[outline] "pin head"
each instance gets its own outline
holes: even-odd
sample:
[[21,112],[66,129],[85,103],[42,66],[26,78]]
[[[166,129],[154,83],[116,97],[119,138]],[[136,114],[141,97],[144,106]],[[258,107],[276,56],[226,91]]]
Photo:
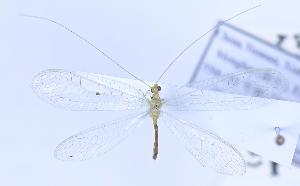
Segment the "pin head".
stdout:
[[281,135],[277,135],[275,140],[276,144],[280,146],[284,144],[285,142],[285,138]]
[[275,126],[277,127],[274,127],[274,129],[276,133],[275,143],[280,146],[284,144],[285,143],[285,139],[283,135],[282,137],[281,133],[280,135],[281,129],[279,126]]

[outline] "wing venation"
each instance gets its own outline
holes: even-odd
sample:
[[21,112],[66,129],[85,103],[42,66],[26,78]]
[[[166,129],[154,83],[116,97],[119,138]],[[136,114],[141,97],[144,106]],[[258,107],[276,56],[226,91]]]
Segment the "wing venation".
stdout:
[[110,150],[121,142],[133,132],[144,120],[145,116],[147,116],[148,112],[144,112],[127,116],[118,120],[101,124],[83,131],[70,137],[59,144],[55,150],[54,155],[57,159],[64,161],[82,161],[94,158],[103,154]]
[[63,70],[46,70],[34,77],[32,86],[37,95],[53,105],[68,110],[86,110],[90,111],[99,110],[130,110],[144,108],[147,106],[147,100],[141,91],[133,87],[128,84],[99,75],[97,76],[91,73],[78,72],[74,72]]
[[177,119],[169,114],[163,113],[161,117],[162,121],[177,138],[179,140],[183,143],[185,147],[200,164],[205,167],[209,167],[213,169],[219,173],[229,175],[243,175],[246,170],[246,165],[244,160],[240,152],[227,142],[220,137],[213,133],[205,130],[184,120]]

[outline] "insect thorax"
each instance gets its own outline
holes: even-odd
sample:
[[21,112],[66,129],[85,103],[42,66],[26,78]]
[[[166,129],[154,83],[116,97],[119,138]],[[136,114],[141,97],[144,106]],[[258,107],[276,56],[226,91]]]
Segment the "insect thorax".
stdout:
[[151,115],[153,120],[157,121],[157,120],[159,116],[162,103],[161,104],[161,99],[159,95],[159,91],[161,90],[160,86],[159,86],[156,84],[154,84],[154,85],[151,89],[152,94],[150,102],[151,111]]

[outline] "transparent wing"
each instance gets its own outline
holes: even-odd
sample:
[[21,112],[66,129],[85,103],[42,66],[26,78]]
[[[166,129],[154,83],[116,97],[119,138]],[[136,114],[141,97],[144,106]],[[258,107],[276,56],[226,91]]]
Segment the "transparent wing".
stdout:
[[220,92],[203,90],[195,90],[191,91],[191,89],[187,89],[182,87],[177,89],[178,95],[176,97],[164,100],[162,109],[166,111],[170,110],[171,111],[208,111],[241,110],[245,110],[257,108],[261,107],[274,102],[274,100],[263,98],[244,96],[237,95],[224,93]]
[[136,114],[125,117],[116,121],[105,123],[99,125],[83,131],[70,137],[59,144],[55,150],[54,155],[57,159],[65,161],[81,161],[90,159],[103,154],[110,150],[124,140],[128,136],[132,133],[137,126],[143,122],[148,113],[144,112],[142,113]]
[[186,148],[201,165],[205,167],[209,167],[213,169],[217,172],[222,174],[231,175],[243,175],[246,170],[246,165],[244,160],[241,154],[231,145],[218,136],[208,131],[202,129],[192,124],[182,120],[177,119],[170,115],[164,112],[161,117],[161,120],[178,139],[184,144]]
[[271,69],[251,69],[246,71],[228,74],[221,77],[211,79],[202,81],[197,81],[190,83],[190,86],[199,89],[205,90],[218,91],[227,93],[234,94],[249,96],[261,97],[266,98],[277,98],[283,92],[288,89],[289,84],[288,80],[279,72]]
[[170,110],[193,111],[207,111],[230,110],[244,110],[256,108],[272,103],[274,101],[263,98],[275,98],[288,88],[288,82],[281,73],[270,69],[252,69],[247,71],[226,75],[219,78],[215,78],[205,81],[199,82],[195,82],[189,85],[197,88],[181,87],[177,89],[177,96],[169,99],[165,99],[165,107]]
[[133,87],[128,84],[111,79],[104,76],[81,72],[74,72],[63,70],[46,70],[34,77],[32,84],[33,89],[38,96],[55,106],[69,110],[129,110],[147,107],[147,100],[141,91]]

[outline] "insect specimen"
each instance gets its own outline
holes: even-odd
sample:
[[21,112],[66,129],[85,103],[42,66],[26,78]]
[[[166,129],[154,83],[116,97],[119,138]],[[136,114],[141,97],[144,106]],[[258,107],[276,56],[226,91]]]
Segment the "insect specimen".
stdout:
[[[258,80],[261,75],[268,75],[269,79],[269,84],[263,84],[260,88],[262,94],[268,94],[273,91],[280,91],[284,89],[286,82],[283,76],[278,72],[268,69],[252,69],[244,72],[229,75],[205,84],[204,88],[196,89],[183,86],[181,87],[171,86],[167,84],[159,83],[161,79],[180,56],[208,33],[222,25],[222,24],[217,25],[188,45],[166,68],[156,82],[152,83],[146,82],[134,75],[112,58],[83,37],[61,24],[48,18],[28,15],[22,15],[52,22],[60,26],[73,34],[91,46],[107,58],[107,59],[132,76],[135,80],[126,80],[102,75],[83,72],[76,72],[64,70],[45,70],[34,77],[32,87],[38,96],[55,106],[69,110],[95,111],[112,110],[136,110],[138,113],[111,122],[105,123],[83,131],[70,137],[57,146],[54,154],[57,159],[68,161],[80,161],[89,159],[100,155],[108,151],[121,142],[129,135],[149,116],[152,120],[154,131],[153,159],[156,159],[158,155],[158,129],[159,123],[166,125],[175,136],[184,143],[187,150],[204,166],[208,166],[214,169],[219,173],[231,175],[241,174],[245,174],[245,161],[239,152],[231,145],[215,134],[199,127],[199,126],[173,116],[169,111],[197,111],[236,110],[256,108],[272,102],[268,99],[236,95],[207,90],[205,89],[215,85],[229,89],[239,84],[243,84],[248,80],[254,79]],[[256,6],[240,13],[225,21],[228,21],[241,14],[256,8]]]

